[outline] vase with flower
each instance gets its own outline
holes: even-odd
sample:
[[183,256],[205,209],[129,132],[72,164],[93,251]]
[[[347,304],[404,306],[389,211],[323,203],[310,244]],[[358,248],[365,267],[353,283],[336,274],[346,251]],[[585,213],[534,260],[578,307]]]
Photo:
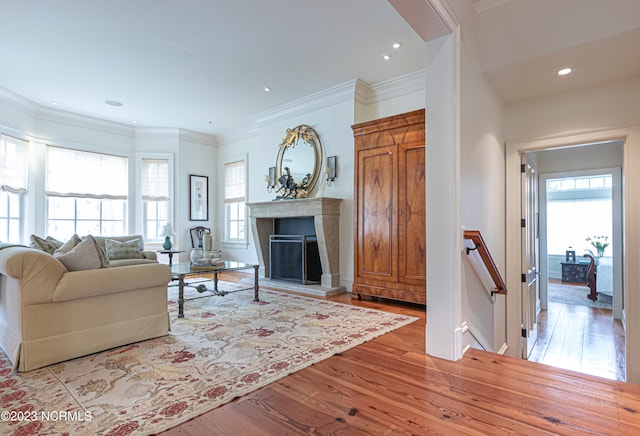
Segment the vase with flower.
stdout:
[[587,237],[586,240],[588,242],[596,249],[596,256],[599,258],[604,256],[605,249],[609,246],[608,236],[594,236],[592,237]]

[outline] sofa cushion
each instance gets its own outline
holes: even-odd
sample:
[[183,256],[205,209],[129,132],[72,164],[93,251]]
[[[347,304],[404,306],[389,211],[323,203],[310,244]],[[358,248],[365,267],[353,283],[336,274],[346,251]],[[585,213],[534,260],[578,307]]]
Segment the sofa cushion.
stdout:
[[96,238],[90,235],[88,235],[81,238],[84,240],[90,237],[92,238],[94,243],[95,243],[97,249],[101,264],[101,268],[106,268],[110,267],[110,262],[105,249],[96,239]]
[[70,271],[75,271],[104,268],[101,260],[98,247],[96,242],[90,234],[87,237],[69,251],[60,253],[55,257]]
[[51,254],[63,245],[64,243],[50,236],[45,237],[47,238],[42,238],[36,235],[32,234],[30,238],[31,242],[35,248],[39,249],[48,253]]
[[74,234],[70,239],[52,253],[55,256],[60,255],[66,253],[70,251],[82,241],[80,237],[76,234]]
[[123,242],[111,239],[106,239],[105,242],[106,253],[109,260],[130,259],[143,259],[144,257],[140,249],[140,243],[139,239],[135,239]]

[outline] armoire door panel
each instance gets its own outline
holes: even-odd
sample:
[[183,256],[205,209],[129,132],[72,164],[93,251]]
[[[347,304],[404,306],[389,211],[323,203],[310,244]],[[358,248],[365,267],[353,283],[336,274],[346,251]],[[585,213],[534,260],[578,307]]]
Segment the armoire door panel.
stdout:
[[360,181],[361,191],[358,196],[359,200],[359,245],[359,252],[365,254],[359,257],[359,275],[363,277],[374,275],[380,279],[395,280],[396,270],[392,261],[394,257],[395,210],[394,179],[395,157],[393,147],[378,149],[366,150],[358,153],[359,167],[358,177]]
[[426,279],[426,216],[425,199],[426,195],[425,172],[425,151],[424,144],[403,144],[398,152],[399,156],[398,172],[399,176],[398,204],[399,252],[399,275],[400,281],[411,283],[423,283]]

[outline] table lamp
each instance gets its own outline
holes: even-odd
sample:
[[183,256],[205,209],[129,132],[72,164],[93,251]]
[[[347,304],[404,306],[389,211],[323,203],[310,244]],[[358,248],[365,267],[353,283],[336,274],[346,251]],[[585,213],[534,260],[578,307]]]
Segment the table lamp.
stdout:
[[171,250],[172,246],[172,243],[170,238],[171,236],[175,236],[175,233],[171,225],[167,223],[163,228],[163,229],[160,236],[164,236],[165,240],[163,244],[163,248],[166,250]]

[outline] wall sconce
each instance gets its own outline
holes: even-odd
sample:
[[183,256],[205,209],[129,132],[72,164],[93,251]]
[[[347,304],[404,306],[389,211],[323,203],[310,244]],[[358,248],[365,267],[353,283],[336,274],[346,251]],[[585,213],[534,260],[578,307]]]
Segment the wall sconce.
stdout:
[[331,186],[332,182],[336,180],[337,174],[337,156],[333,155],[335,156],[331,156],[327,157],[327,166],[325,170],[327,176],[326,180],[327,186]]
[[265,180],[267,183],[267,190],[270,194],[272,192],[276,185],[276,170],[275,166],[269,168],[269,174],[265,176]]

